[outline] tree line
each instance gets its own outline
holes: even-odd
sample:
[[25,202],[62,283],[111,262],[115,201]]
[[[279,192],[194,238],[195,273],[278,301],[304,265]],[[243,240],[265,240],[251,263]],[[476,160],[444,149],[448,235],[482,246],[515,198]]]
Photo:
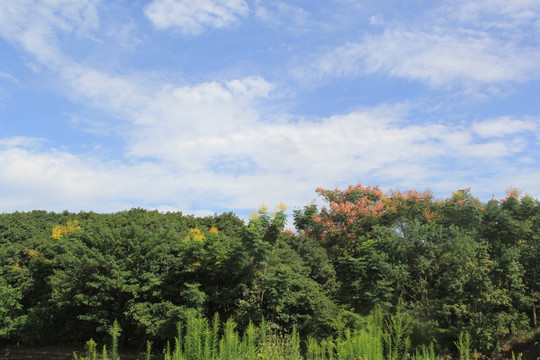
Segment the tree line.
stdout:
[[475,348],[482,351],[497,350],[505,339],[537,330],[540,296],[540,201],[512,190],[505,199],[483,202],[474,197],[468,189],[457,191],[445,200],[435,199],[430,191],[383,192],[377,187],[355,185],[343,190],[316,189],[325,205],[309,204],[293,212],[294,231],[285,230],[287,218],[285,205],[281,204],[272,212],[263,206],[246,223],[231,212],[204,217],[136,209],[110,214],[33,211],[0,214],[0,342],[35,344],[83,344],[89,339],[106,339],[115,321],[122,330],[121,342],[143,347],[148,339],[158,348],[177,333],[177,325],[195,317],[233,319],[241,330],[262,322],[271,333],[289,333],[295,329],[301,339],[323,339],[350,329],[362,329],[375,310],[394,315],[381,323],[383,333],[390,333],[393,318],[401,318],[403,335],[410,339],[412,348],[432,343],[438,352],[453,352],[460,334],[468,333]]

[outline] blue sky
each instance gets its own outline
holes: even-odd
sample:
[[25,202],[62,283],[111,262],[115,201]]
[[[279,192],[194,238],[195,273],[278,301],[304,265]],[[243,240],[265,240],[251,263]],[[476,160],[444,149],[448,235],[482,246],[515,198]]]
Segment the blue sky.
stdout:
[[502,197],[510,186],[540,198],[540,0],[367,1],[157,0],[136,1],[58,0],[0,1],[0,212],[23,211],[32,209],[111,212],[137,207],[202,215],[231,211],[244,215],[264,204],[271,208],[283,201],[291,209],[300,208],[316,199],[316,187],[335,188],[351,184],[378,185],[383,189],[431,189],[437,198],[446,198],[455,190],[468,187],[483,200]]

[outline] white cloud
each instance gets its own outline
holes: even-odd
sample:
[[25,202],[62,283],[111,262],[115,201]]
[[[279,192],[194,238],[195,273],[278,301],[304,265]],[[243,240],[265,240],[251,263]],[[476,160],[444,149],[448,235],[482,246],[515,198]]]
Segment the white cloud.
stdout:
[[[259,117],[260,110],[253,104],[235,96],[223,84],[211,83],[179,91],[171,89],[168,93],[161,94],[149,110],[154,117],[135,132],[130,144],[130,155],[142,159],[151,157],[184,175],[182,186],[200,195],[199,201],[216,206],[238,208],[252,208],[263,202],[270,202],[275,199],[288,199],[298,206],[308,202],[313,196],[312,189],[320,185],[331,186],[344,182],[353,183],[367,179],[388,184],[407,186],[422,183],[435,188],[453,170],[441,168],[449,161],[462,163],[464,177],[476,174],[480,169],[495,168],[508,161],[512,155],[524,152],[525,146],[519,138],[499,141],[497,137],[475,141],[476,130],[470,127],[457,128],[439,124],[413,125],[407,121],[406,109],[402,106],[382,106],[312,121],[300,120],[294,122],[268,123]],[[165,114],[157,109],[168,109]]]
[[[59,75],[68,88],[66,92],[68,96],[91,101],[98,106],[114,112],[125,114],[131,114],[140,109],[136,106],[145,101],[140,97],[145,95],[138,87],[141,81],[125,76],[109,75],[77,63],[62,51],[58,38],[60,33],[65,32],[77,33],[83,36],[90,36],[91,30],[96,29],[99,24],[99,20],[96,8],[98,1],[63,0],[36,4],[30,1],[11,2],[5,7],[0,7],[0,35],[12,42],[19,44],[27,51],[35,56],[38,62]],[[151,93],[152,89],[148,88],[146,92]]]
[[18,84],[19,82],[12,74],[5,72],[0,71],[0,80],[2,79],[7,80],[13,83],[17,83]]
[[225,84],[215,82],[183,87],[168,86],[146,103],[145,108],[134,120],[136,124],[134,131],[130,134],[128,152],[129,156],[156,158],[191,170],[199,170],[205,166],[204,160],[216,156],[237,156],[238,152],[247,150],[250,141],[248,129],[258,120],[258,115],[251,102],[260,96],[266,96],[271,85],[259,77],[234,80]]
[[82,210],[92,210],[105,212],[116,211],[138,206],[142,203],[149,208],[155,204],[165,204],[173,202],[177,210],[188,209],[193,197],[187,196],[185,202],[178,193],[177,181],[183,181],[182,177],[176,176],[160,166],[150,163],[143,163],[132,165],[125,165],[118,162],[106,162],[90,156],[77,155],[44,147],[42,140],[17,138],[15,139],[4,139],[0,147],[0,160],[3,165],[0,171],[0,198],[2,202],[2,211],[42,209],[59,211],[67,209],[75,211]]
[[[540,10],[540,3],[536,0],[517,0],[513,1],[497,0],[462,0],[458,1],[450,1],[438,11],[443,13],[450,17],[452,20],[456,19],[462,23],[468,23],[486,29],[491,29],[496,28],[507,31],[525,25],[531,24],[534,26],[540,25],[538,18]],[[507,35],[516,35],[511,32]],[[535,30],[540,30],[538,26]]]
[[370,25],[377,26],[384,25],[385,23],[384,17],[383,15],[379,13],[370,17],[369,21],[370,23]]
[[0,138],[0,150],[3,149],[18,148],[16,147],[24,148],[29,147],[36,148],[45,143],[47,141],[44,139],[34,138],[21,136],[17,136],[19,137]]
[[[96,190],[99,186],[98,178],[104,179],[106,174],[100,173],[99,169],[91,170],[89,164],[85,164],[78,158],[68,153],[44,152],[40,149],[28,149],[33,147],[31,143],[23,147],[17,146],[5,147],[0,150],[0,160],[3,165],[0,171],[2,210],[6,211],[23,210],[29,210],[35,208],[62,210],[72,206],[78,201],[82,207],[90,198],[99,194]],[[4,141],[13,145],[22,144],[21,139]]]
[[[379,73],[385,73],[392,77],[403,78],[422,82],[434,87],[453,87],[471,89],[485,85],[528,80],[540,77],[540,69],[537,64],[540,63],[540,51],[537,47],[531,48],[518,47],[510,43],[505,43],[481,33],[443,34],[395,30],[367,37],[360,43],[349,43],[333,50],[319,59],[311,69],[318,78],[352,76]],[[301,76],[310,76],[309,72],[297,70]]]
[[0,8],[0,35],[9,40],[20,44],[24,49],[33,54],[42,62],[51,65],[56,64],[60,59],[59,49],[60,45],[56,36],[56,32],[73,32],[82,37],[90,36],[91,32],[99,28],[99,19],[96,8],[99,0],[63,0],[42,2],[42,1],[21,0],[4,2]]
[[[502,190],[510,184],[527,185],[526,190],[537,196],[537,187],[525,171],[505,172],[505,168],[518,166],[512,161],[514,155],[527,156],[526,145],[517,133],[509,133],[503,142],[497,134],[484,133],[479,141],[475,135],[481,134],[483,122],[460,127],[438,124],[415,125],[408,121],[408,107],[401,105],[385,105],[315,120],[284,121],[272,124],[260,118],[260,110],[249,93],[237,93],[238,82],[233,90],[224,83],[205,83],[197,86],[179,88],[167,87],[154,99],[147,100],[143,106],[145,112],[123,136],[126,163],[104,161],[90,155],[77,155],[46,148],[49,144],[42,140],[29,138],[3,139],[0,143],[0,160],[4,166],[0,173],[0,199],[4,211],[35,208],[107,211],[116,211],[135,206],[192,212],[197,209],[225,208],[236,210],[257,208],[261,203],[272,204],[283,200],[292,207],[305,205],[315,197],[314,189],[319,186],[330,187],[361,182],[402,188],[428,186],[437,191],[456,190],[449,186],[473,185],[477,188],[494,187],[490,179],[467,184],[470,179],[488,173],[496,174]],[[448,163],[460,163],[459,174]],[[239,84],[253,79],[238,79]]]
[[255,16],[271,26],[277,27],[286,24],[291,28],[298,29],[305,27],[309,22],[309,13],[305,10],[303,8],[291,5],[284,2],[278,2],[272,3],[268,2],[256,1]]
[[[475,93],[482,90],[495,91],[497,86],[511,82],[518,82],[540,79],[540,50],[537,38],[540,33],[540,7],[537,1],[521,1],[519,5],[512,5],[508,2],[484,2],[486,7],[478,6],[477,2],[463,1],[451,3],[419,17],[416,23],[388,23],[385,30],[378,34],[366,34],[360,39],[343,44],[315,57],[309,65],[301,64],[292,71],[300,79],[310,81],[331,77],[361,76],[371,74],[384,74],[393,77],[418,81],[433,87],[459,89],[469,93]],[[494,27],[505,29],[504,31],[487,31]]]
[[0,71],[0,108],[4,106],[5,105],[3,104],[9,100],[11,96],[10,91],[6,88],[3,87],[3,83],[5,83],[12,86],[13,85],[17,85],[17,86],[21,85],[21,83],[16,77],[9,73]]
[[529,132],[539,132],[540,128],[540,119],[534,118],[515,119],[507,116],[486,120],[479,122],[475,122],[473,125],[473,129],[480,137],[502,137],[516,133]]
[[95,106],[127,117],[132,116],[140,111],[146,102],[148,102],[154,89],[150,80],[142,78],[107,74],[91,68],[83,66],[66,58],[63,66],[58,68],[57,70],[68,88],[68,96],[81,99],[88,101]]
[[200,34],[207,27],[220,28],[228,26],[237,21],[241,17],[246,17],[249,11],[247,3],[243,0],[200,0],[196,1],[186,0],[155,0],[146,6],[144,11],[146,15],[158,29],[163,29],[176,28],[186,35]]
[[130,18],[130,20],[122,24],[115,24],[109,25],[107,31],[107,35],[115,39],[118,44],[122,47],[128,49],[133,49],[138,46],[143,44],[144,42],[138,34],[137,26],[134,20]]

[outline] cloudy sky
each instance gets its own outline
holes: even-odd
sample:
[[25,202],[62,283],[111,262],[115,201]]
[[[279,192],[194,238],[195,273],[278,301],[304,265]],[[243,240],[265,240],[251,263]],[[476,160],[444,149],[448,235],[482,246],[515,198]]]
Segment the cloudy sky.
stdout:
[[23,211],[32,209],[111,212],[137,207],[200,214],[229,211],[244,215],[264,204],[271,208],[282,201],[292,209],[302,207],[316,198],[315,187],[343,187],[349,184],[379,185],[383,189],[432,189],[437,198],[446,198],[455,190],[468,187],[483,200],[502,197],[510,186],[540,198],[540,0],[457,0],[441,1],[301,0],[279,1],[249,0],[0,0],[0,212]]

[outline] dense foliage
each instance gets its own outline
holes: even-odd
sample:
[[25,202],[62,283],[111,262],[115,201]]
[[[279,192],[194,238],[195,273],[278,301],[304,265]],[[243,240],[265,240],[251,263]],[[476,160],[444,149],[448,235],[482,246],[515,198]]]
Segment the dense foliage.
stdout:
[[[435,200],[430,192],[395,191],[385,194],[380,189],[358,185],[344,190],[317,190],[327,205],[320,208],[313,203],[293,212],[295,231],[285,230],[285,208],[282,204],[272,213],[262,206],[247,224],[231,213],[199,218],[178,213],[162,213],[136,209],[113,214],[33,212],[0,214],[0,341],[34,344],[72,343],[81,345],[90,338],[101,339],[107,337],[116,319],[122,332],[121,341],[142,346],[150,339],[159,348],[177,333],[177,324],[199,316],[211,319],[217,314],[222,319],[234,318],[239,329],[248,329],[249,322],[264,323],[272,333],[296,331],[302,339],[320,339],[352,329],[361,329],[375,308],[400,316],[401,332],[412,340],[412,347],[433,342],[437,351],[453,351],[460,333],[469,332],[474,346],[480,350],[495,350],[505,338],[538,328],[537,308],[540,300],[540,201],[513,191],[504,199],[484,203],[473,197],[468,190],[458,190],[447,200]],[[382,322],[382,333],[400,337],[392,329],[394,316]]]

